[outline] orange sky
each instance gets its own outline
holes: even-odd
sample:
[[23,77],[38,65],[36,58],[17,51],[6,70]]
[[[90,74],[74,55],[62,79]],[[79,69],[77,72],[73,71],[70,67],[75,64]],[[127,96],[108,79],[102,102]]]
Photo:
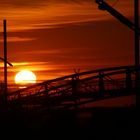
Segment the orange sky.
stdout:
[[[80,69],[80,71],[90,70],[96,68],[134,64],[134,33],[129,28],[122,24],[113,17],[107,12],[98,10],[98,7],[94,0],[25,0],[0,0],[0,57],[3,57],[3,33],[2,35],[3,27],[3,19],[7,19],[8,41],[8,59],[15,67],[8,67],[8,78],[9,82],[14,82],[14,77],[17,72],[23,69],[28,69],[33,71],[37,76],[38,82],[44,80],[50,79],[73,73],[75,69]],[[105,0],[124,15],[133,21],[133,0],[121,0],[115,4],[116,0]],[[0,66],[0,80],[3,81],[3,64],[1,61]]]

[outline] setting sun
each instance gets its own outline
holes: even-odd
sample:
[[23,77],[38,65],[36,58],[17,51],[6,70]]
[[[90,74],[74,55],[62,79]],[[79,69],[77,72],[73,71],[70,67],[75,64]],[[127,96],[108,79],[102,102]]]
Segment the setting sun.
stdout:
[[18,84],[25,84],[36,83],[36,75],[32,72],[28,70],[23,70],[19,72],[18,72],[15,77],[15,83]]

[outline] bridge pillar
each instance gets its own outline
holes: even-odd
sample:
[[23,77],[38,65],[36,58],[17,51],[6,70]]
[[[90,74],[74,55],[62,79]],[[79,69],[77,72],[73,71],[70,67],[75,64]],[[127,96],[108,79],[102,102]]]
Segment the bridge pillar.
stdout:
[[99,89],[99,96],[102,97],[104,96],[105,89],[104,84],[104,80],[103,79],[104,77],[102,72],[99,72],[99,79],[98,83]]
[[44,83],[45,91],[46,96],[48,96],[48,86],[49,85],[45,84]]
[[78,75],[74,75],[73,77],[72,75],[72,95],[76,106],[77,106],[78,98],[78,90],[79,76]]
[[130,69],[126,69],[126,77],[125,86],[126,90],[130,91],[132,88],[132,84],[131,73]]
[[51,107],[49,97],[48,84],[44,84],[46,97],[47,97],[47,103],[46,101],[47,105],[47,108],[49,111]]

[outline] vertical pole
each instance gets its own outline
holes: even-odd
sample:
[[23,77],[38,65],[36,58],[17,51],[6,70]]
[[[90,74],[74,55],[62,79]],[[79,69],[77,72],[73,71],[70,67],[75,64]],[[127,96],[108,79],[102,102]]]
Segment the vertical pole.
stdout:
[[7,37],[6,24],[6,20],[3,20],[4,32],[4,94],[6,100],[7,94]]
[[136,70],[135,81],[136,95],[136,105],[140,106],[140,95],[138,94],[140,94],[138,90],[139,88],[139,58],[140,60],[139,55],[139,0],[134,0],[134,13],[135,27],[135,64]]

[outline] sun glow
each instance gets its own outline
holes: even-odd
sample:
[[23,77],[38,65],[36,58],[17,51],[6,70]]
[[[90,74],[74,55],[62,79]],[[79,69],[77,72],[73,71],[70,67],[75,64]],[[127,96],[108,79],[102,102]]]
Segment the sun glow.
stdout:
[[29,84],[36,83],[36,75],[32,72],[28,70],[23,70],[19,72],[18,72],[15,77],[15,83],[18,84]]

